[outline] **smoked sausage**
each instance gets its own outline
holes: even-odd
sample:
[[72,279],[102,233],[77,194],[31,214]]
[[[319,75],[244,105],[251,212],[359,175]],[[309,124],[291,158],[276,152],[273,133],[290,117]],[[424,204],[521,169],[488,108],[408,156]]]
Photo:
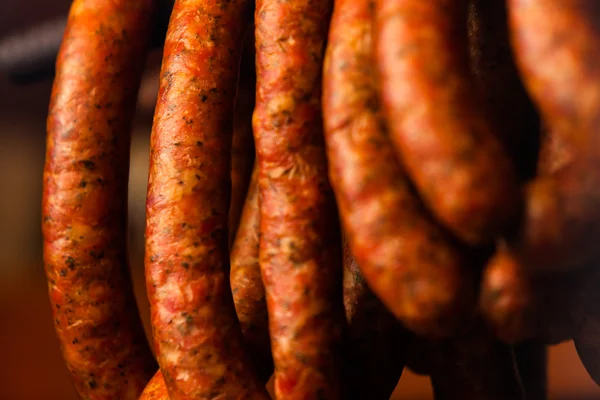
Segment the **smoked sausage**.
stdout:
[[154,16],[154,2],[149,0],[133,2],[125,0],[75,0],[72,4],[64,37],[57,60],[56,74],[47,123],[48,130],[42,207],[45,269],[56,331],[67,366],[80,399],[106,400],[111,399],[136,400],[157,367],[147,342],[134,298],[127,258],[127,190],[129,166],[130,129]]
[[517,221],[521,210],[521,197],[516,172],[492,125],[488,119],[471,78],[469,67],[467,32],[467,0],[377,0],[375,9],[376,45],[376,61],[381,83],[381,96],[392,139],[402,162],[425,203],[438,219],[464,241],[472,245],[492,242],[495,237],[510,230]]
[[597,2],[590,0],[559,2],[548,0],[509,0],[508,4],[512,43],[516,61],[525,85],[549,129],[562,143],[561,149],[572,156],[572,162],[549,176],[540,176],[527,188],[524,218],[518,236],[511,244],[530,270],[540,273],[570,269],[589,264],[598,257],[599,249],[595,240],[600,234],[600,138],[597,129],[600,112],[600,59],[596,56],[600,50],[600,15]]
[[457,243],[433,221],[412,189],[396,157],[385,125],[377,95],[371,46],[372,40],[372,2],[368,0],[337,0],[331,27],[324,70],[324,83],[323,104],[330,179],[333,185],[341,217],[351,250],[367,283],[381,300],[407,328],[425,335],[439,336],[450,333],[466,317],[472,314],[475,290],[475,283],[465,255]]
[[238,74],[242,41],[250,16],[250,4],[245,1],[176,0],[165,41],[159,93],[152,131],[149,177],[146,210],[146,243],[145,266],[154,342],[158,360],[171,400],[205,399],[212,398],[268,399],[266,391],[255,375],[245,349],[241,330],[236,316],[229,284],[228,223],[231,183],[230,179],[233,104]]
[[340,397],[340,339],[343,322],[341,244],[336,206],[327,175],[327,164],[323,140],[321,110],[321,69],[331,8],[331,0],[258,0],[256,4],[255,21],[257,84],[257,95],[253,123],[259,171],[259,187],[261,199],[259,261],[267,298],[269,326],[275,369],[274,391],[277,398],[286,400],[323,398],[332,400]]
[[343,376],[344,380],[344,398],[350,400],[376,399],[389,400],[403,372],[406,349],[405,342],[406,333],[394,316],[385,307],[369,288],[363,278],[359,268],[346,242],[344,240],[344,260],[343,283],[344,306],[347,323],[343,358],[344,364]]

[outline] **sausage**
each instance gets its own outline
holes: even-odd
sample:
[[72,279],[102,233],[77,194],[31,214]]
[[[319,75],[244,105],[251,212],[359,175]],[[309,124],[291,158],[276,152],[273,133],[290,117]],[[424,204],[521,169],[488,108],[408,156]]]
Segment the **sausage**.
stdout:
[[240,74],[234,109],[232,151],[232,169],[231,173],[232,191],[231,205],[229,215],[229,241],[231,246],[237,231],[250,182],[255,155],[252,128],[252,115],[254,107],[255,97],[254,38],[253,32],[249,31],[246,35],[241,62]]
[[254,363],[255,370],[260,380],[266,384],[273,372],[273,362],[271,354],[266,299],[258,260],[259,254],[260,210],[259,190],[257,185],[258,175],[258,170],[255,166],[252,177],[248,194],[243,210],[238,231],[231,252],[231,262],[230,281],[234,303],[241,326],[247,348]]
[[535,316],[539,304],[535,286],[527,270],[519,259],[504,247],[500,247],[496,253],[489,261],[483,273],[481,295],[481,308],[498,335],[503,340],[512,343],[535,336],[537,326]]
[[156,353],[166,386],[172,400],[209,398],[268,399],[266,391],[254,373],[244,347],[243,336],[236,316],[229,284],[228,223],[231,183],[230,179],[233,101],[237,80],[242,41],[250,14],[250,4],[244,1],[232,2],[227,1],[177,0],[173,9],[165,43],[158,99],[151,138],[150,166],[146,210],[146,279]]
[[441,222],[469,245],[489,243],[500,234],[510,231],[517,222],[521,209],[521,198],[516,171],[485,114],[483,103],[478,97],[470,75],[466,22],[468,0],[378,0],[376,4],[376,63],[380,77],[382,104],[389,123],[392,140],[409,175],[427,206]]
[[575,300],[574,295],[579,292],[581,284],[581,274],[569,275],[561,274],[553,276],[538,276],[530,273],[523,259],[503,245],[490,260],[483,273],[481,293],[481,307],[484,314],[493,327],[497,335],[504,341],[515,343],[528,339],[535,338],[543,344],[556,344],[571,338],[574,332],[574,325],[571,311]]
[[266,291],[271,344],[275,368],[274,392],[277,398],[289,400],[312,398],[336,399],[340,397],[340,341],[343,322],[341,244],[336,206],[327,175],[327,165],[322,132],[321,101],[321,68],[331,8],[331,0],[259,0],[256,4],[255,18],[257,93],[253,124],[259,171],[259,188],[261,197],[259,262]]
[[345,399],[380,399],[389,400],[402,374],[406,349],[405,332],[395,318],[376,297],[368,287],[348,246],[344,243],[343,295],[347,326],[343,363],[345,370],[343,371],[344,381]]
[[467,257],[457,243],[433,221],[412,189],[396,157],[387,132],[377,96],[371,47],[371,2],[366,0],[338,0],[334,12],[324,70],[323,108],[330,177],[350,247],[368,284],[380,299],[407,328],[425,335],[443,335],[452,331],[473,312],[475,284]]
[[431,344],[432,358],[431,377],[435,400],[453,400],[457,399],[466,400],[512,400],[525,398],[525,391],[516,372],[514,356],[511,346],[501,342],[485,329],[482,324],[476,324],[467,333],[455,338],[441,340]]
[[468,32],[471,67],[474,74],[476,86],[483,98],[487,116],[493,123],[494,128],[514,163],[521,179],[530,179],[535,175],[540,136],[540,122],[539,117],[523,86],[513,59],[509,41],[506,5],[504,0],[470,0],[468,12]]
[[64,37],[57,60],[56,76],[49,108],[47,146],[43,182],[42,227],[44,243],[44,262],[55,328],[68,369],[78,395],[83,399],[137,399],[157,367],[147,342],[134,298],[127,258],[127,190],[129,163],[130,129],[153,20],[153,1],[143,0],[134,3],[126,1],[75,0],[72,4]]
[[170,400],[169,395],[167,391],[165,383],[164,378],[161,371],[159,370],[150,381],[144,390],[139,400]]
[[525,213],[519,234],[511,245],[532,271],[544,274],[559,270],[569,270],[588,264],[599,255],[595,240],[600,233],[600,166],[600,145],[596,129],[600,106],[600,76],[596,54],[600,49],[600,20],[596,2],[589,0],[566,2],[519,0],[510,0],[508,4],[512,43],[516,61],[526,87],[550,131],[562,142],[562,150],[573,157],[572,162],[549,176],[539,176],[527,189]]

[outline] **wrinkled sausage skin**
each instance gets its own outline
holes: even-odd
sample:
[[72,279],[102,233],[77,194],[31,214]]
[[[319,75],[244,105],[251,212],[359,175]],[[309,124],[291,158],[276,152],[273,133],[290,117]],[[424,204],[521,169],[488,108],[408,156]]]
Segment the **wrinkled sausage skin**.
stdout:
[[323,140],[321,110],[321,69],[331,8],[330,0],[259,0],[256,4],[255,20],[257,84],[257,95],[253,123],[259,170],[259,187],[261,199],[259,260],[267,297],[269,326],[275,369],[275,396],[287,400],[314,398],[336,399],[340,397],[340,369],[339,350],[343,314],[341,278],[341,246],[335,201],[327,177],[327,164]]
[[42,212],[43,217],[44,261],[55,326],[65,360],[76,390],[81,399],[103,400],[114,399],[135,400],[158,367],[148,345],[138,313],[129,274],[127,251],[127,191],[129,163],[130,129],[153,19],[153,2],[149,0],[133,2],[122,0],[76,0],[72,4],[63,41],[58,55],[56,73],[47,123],[47,141]]
[[171,400],[222,398],[251,399],[267,399],[268,395],[254,374],[245,349],[241,330],[236,316],[229,284],[228,221],[231,185],[230,176],[233,108],[243,36],[250,17],[249,4],[244,1],[232,2],[224,0],[177,0],[174,6],[165,42],[159,92],[152,133],[148,192],[147,197],[146,253],[145,258],[147,288],[150,303],[154,342],[158,360]]

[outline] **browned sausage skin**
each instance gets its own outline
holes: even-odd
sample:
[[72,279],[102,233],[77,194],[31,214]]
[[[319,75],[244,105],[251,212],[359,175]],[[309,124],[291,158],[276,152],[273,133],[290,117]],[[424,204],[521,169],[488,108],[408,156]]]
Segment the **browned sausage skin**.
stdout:
[[413,191],[396,157],[385,127],[377,96],[371,45],[371,29],[372,3],[367,0],[337,0],[334,13],[324,71],[324,87],[323,102],[330,177],[350,246],[365,279],[378,297],[408,328],[426,335],[444,335],[453,330],[463,318],[470,315],[474,300],[474,285],[465,256],[450,237],[432,220]]
[[153,2],[149,0],[133,2],[122,0],[77,0],[72,3],[66,31],[57,60],[57,69],[47,123],[48,134],[44,181],[43,211],[44,261],[55,326],[65,360],[80,399],[108,400],[114,399],[135,400],[157,368],[146,340],[135,302],[129,275],[127,255],[127,190],[129,163],[130,129],[153,19]]
[[381,94],[393,141],[404,165],[426,204],[442,222],[463,240],[472,245],[489,242],[498,235],[505,232],[515,223],[520,211],[521,200],[516,174],[510,161],[485,115],[484,110],[472,83],[469,65],[467,34],[467,0],[378,0],[376,4],[376,63],[381,80]]
[[592,0],[579,0],[567,2],[520,0],[508,0],[512,44],[515,52],[515,57],[526,87],[552,133],[562,142],[562,150],[573,155],[573,161],[550,176],[537,178],[527,190],[525,218],[520,235],[511,245],[526,262],[529,269],[542,273],[550,271],[563,270],[587,264],[598,256],[599,249],[595,242],[600,232],[600,136],[597,131],[600,106],[600,64],[597,55],[600,50],[600,19],[596,2]]
[[262,282],[259,260],[260,212],[260,204],[258,184],[258,168],[255,166],[236,237],[232,247],[230,281],[234,303],[247,347],[259,379],[266,383],[273,373],[273,362],[271,354],[267,309],[264,286]]
[[323,141],[321,111],[321,68],[331,8],[330,0],[259,0],[256,4],[255,18],[257,85],[257,96],[253,123],[259,170],[259,186],[261,195],[260,266],[267,296],[268,315],[275,370],[275,393],[277,398],[288,400],[314,398],[336,399],[340,397],[340,368],[339,351],[341,326],[343,322],[341,246],[335,201],[327,178],[327,164]]
[[249,4],[244,1],[232,2],[225,0],[177,0],[173,9],[165,43],[159,93],[152,134],[147,205],[146,246],[146,277],[156,353],[171,400],[203,399],[208,398],[265,399],[269,396],[256,377],[246,354],[241,330],[236,316],[229,284],[228,223],[231,183],[230,178],[233,102],[237,81],[242,40],[250,15]]

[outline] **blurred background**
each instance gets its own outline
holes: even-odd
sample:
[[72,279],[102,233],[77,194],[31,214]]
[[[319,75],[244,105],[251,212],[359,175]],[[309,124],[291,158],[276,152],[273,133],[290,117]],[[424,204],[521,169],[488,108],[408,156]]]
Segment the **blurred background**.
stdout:
[[[45,140],[45,121],[51,85],[50,78],[28,85],[17,85],[0,70],[0,199],[0,355],[0,400],[25,399],[76,399],[60,355],[52,324],[51,309],[48,301],[41,252],[40,209]],[[133,135],[130,183],[130,224],[131,262],[135,288],[145,324],[148,329],[148,305],[144,290],[142,254],[143,244],[144,209],[148,156],[148,141],[157,86],[157,72],[160,65],[160,52],[156,51],[149,57],[146,76],[142,85]],[[600,399],[600,389],[590,380],[577,357],[572,343],[568,342],[550,348],[548,372],[549,378],[550,400],[580,399]],[[70,0],[0,0],[0,43],[10,36],[24,32],[34,26],[66,16]],[[393,398],[415,400],[432,398],[428,378],[420,377],[406,371]],[[44,40],[53,40],[48,36]]]

